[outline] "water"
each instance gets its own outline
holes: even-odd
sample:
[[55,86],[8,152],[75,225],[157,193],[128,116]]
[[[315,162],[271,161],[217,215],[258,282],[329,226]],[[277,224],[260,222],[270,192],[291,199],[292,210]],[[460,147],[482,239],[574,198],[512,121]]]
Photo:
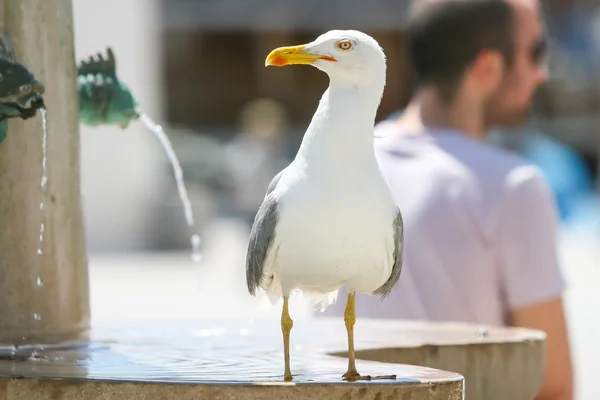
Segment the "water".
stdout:
[[200,248],[201,241],[199,235],[193,232],[195,223],[192,209],[184,182],[183,177],[183,172],[175,152],[166,134],[161,126],[157,124],[149,117],[145,113],[140,113],[140,119],[144,125],[156,135],[165,151],[173,169],[173,173],[175,178],[179,195],[184,208],[184,214],[186,222],[192,233],[190,241],[192,248],[192,260],[198,263],[201,259]]
[[[47,145],[48,139],[47,116],[47,110],[41,107],[40,111],[42,118],[43,133],[42,138],[42,175],[40,185],[42,193],[40,205],[40,211],[42,215],[39,233],[39,242],[37,252],[38,255],[43,255],[43,248],[45,228],[45,208],[46,210],[45,200],[47,197],[47,186],[48,182],[47,169]],[[38,275],[36,282],[37,287],[42,287],[44,284],[40,276]],[[39,321],[43,318],[40,313],[34,313],[33,316],[34,320]]]
[[47,112],[44,108],[40,108],[40,112],[42,116],[43,129],[42,146],[42,175],[40,184],[42,192],[42,200],[40,203],[40,210],[42,213],[42,221],[40,225],[39,238],[39,244],[37,254],[42,255],[43,253],[44,232],[45,228],[44,222],[45,218],[44,218],[45,203],[44,201],[47,196],[47,184],[48,180],[47,173],[47,140],[48,136],[47,121]]
[[[283,372],[283,351],[279,318],[262,320],[261,324],[248,328],[242,321],[230,320],[206,320],[199,324],[195,321],[122,322],[96,325],[92,333],[92,342],[87,347],[76,343],[72,346],[21,346],[9,350],[5,356],[0,351],[0,375],[39,378],[81,378],[117,381],[144,382],[178,382],[197,383],[218,382],[229,383],[234,382],[253,383],[257,381],[270,382],[281,382]],[[317,382],[345,384],[340,377],[347,369],[347,358],[327,354],[325,349],[346,349],[346,337],[343,323],[315,322],[294,328],[291,349],[292,372],[296,382]],[[434,373],[421,367],[375,363],[359,360],[358,365],[361,372],[375,375],[398,374],[397,380],[378,381],[381,383],[423,383],[433,379],[446,378],[455,379],[459,375],[445,372]],[[394,336],[390,335],[386,343],[392,343]]]

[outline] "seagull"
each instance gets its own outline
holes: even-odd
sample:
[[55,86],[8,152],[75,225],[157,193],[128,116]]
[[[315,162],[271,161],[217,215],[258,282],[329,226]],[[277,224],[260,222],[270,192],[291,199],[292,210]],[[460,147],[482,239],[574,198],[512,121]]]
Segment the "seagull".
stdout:
[[288,299],[292,291],[300,291],[324,309],[334,300],[340,288],[346,284],[349,293],[344,317],[348,340],[348,371],[341,377],[348,381],[379,379],[395,379],[395,375],[376,377],[359,375],[356,368],[354,347],[355,301],[356,292],[384,297],[389,294],[399,279],[402,266],[403,244],[403,219],[376,159],[374,147],[374,125],[376,113],[384,91],[386,76],[386,60],[383,50],[371,36],[356,30],[331,30],[308,44],[274,49],[266,58],[265,66],[312,65],[329,76],[329,86],[322,96],[295,158],[289,165],[275,176],[268,186],[265,197],[257,212],[250,234],[246,260],[246,275],[248,290],[253,297],[258,289],[264,291],[273,305],[283,299],[281,319],[284,347],[284,382],[293,381],[290,366],[289,344],[293,321],[289,314]]

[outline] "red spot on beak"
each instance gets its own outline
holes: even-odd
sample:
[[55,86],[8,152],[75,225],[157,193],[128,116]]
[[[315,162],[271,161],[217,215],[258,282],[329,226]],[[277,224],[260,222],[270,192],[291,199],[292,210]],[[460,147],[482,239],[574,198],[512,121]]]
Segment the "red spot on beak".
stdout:
[[287,64],[287,60],[285,58],[279,57],[280,58],[276,58],[272,63],[273,65],[278,66],[283,66]]

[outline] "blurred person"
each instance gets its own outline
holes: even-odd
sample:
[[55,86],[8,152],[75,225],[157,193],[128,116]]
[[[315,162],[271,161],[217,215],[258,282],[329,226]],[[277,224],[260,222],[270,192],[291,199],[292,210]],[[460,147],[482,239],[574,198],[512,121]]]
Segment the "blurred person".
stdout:
[[[418,79],[418,87],[404,113],[394,120],[381,122],[375,129],[375,149],[378,159],[404,217],[405,225],[404,267],[397,288],[385,299],[361,295],[356,300],[357,314],[364,317],[466,322],[527,327],[546,331],[546,377],[537,400],[569,400],[573,398],[571,359],[562,298],[565,287],[557,256],[557,213],[551,192],[540,170],[517,155],[485,143],[486,133],[494,126],[513,127],[527,120],[535,89],[548,78],[543,64],[545,43],[538,1],[532,0],[424,0],[413,4],[407,27],[409,56]],[[323,315],[344,315],[344,302],[336,302]],[[345,288],[337,296],[345,297]]]
[[245,105],[241,110],[239,123],[240,131],[227,146],[226,157],[231,168],[234,182],[234,192],[233,199],[235,211],[245,222],[248,226],[252,225],[256,212],[264,198],[264,193],[273,176],[288,165],[291,160],[286,155],[286,139],[285,135],[288,129],[288,122],[287,113],[283,105],[272,99],[266,98],[256,98]]

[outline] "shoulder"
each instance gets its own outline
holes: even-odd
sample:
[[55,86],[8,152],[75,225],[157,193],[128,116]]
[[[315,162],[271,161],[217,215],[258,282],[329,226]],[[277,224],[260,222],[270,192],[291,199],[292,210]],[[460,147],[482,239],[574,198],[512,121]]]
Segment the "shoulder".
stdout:
[[554,213],[554,197],[545,176],[541,169],[520,155],[485,143],[474,142],[464,150],[464,155],[461,161],[468,165],[473,174],[477,176],[482,187],[490,193],[496,194],[501,209],[524,212],[537,212]]
[[440,146],[461,164],[465,166],[488,189],[497,188],[502,193],[509,193],[518,191],[541,195],[550,194],[542,170],[519,154],[515,152],[503,149],[483,141],[478,141],[459,134],[454,134],[440,141]]
[[416,151],[426,165],[420,164],[425,168],[437,168],[438,173],[450,174],[454,176],[459,175],[478,182],[485,191],[499,197],[508,194],[528,195],[535,197],[551,197],[551,192],[542,171],[524,157],[512,151],[503,149],[486,142],[473,139],[458,131],[444,130],[437,132],[428,132],[419,136],[420,140],[414,140],[417,136],[409,134],[405,135],[395,122],[386,120],[377,124],[374,131],[376,152],[380,155],[380,161],[389,160],[383,154],[411,154]]
[[507,178],[517,171],[525,171],[532,173],[539,170],[534,165],[522,156],[512,151],[506,150],[485,142],[472,139],[459,134],[454,134],[443,143],[441,145],[450,153],[456,156],[462,162],[472,167],[474,171],[503,179]]
[[421,147],[427,144],[427,150],[434,150],[436,154],[441,155],[449,161],[457,162],[477,175],[481,175],[487,179],[496,179],[505,180],[513,171],[521,169],[531,169],[538,170],[529,161],[517,153],[500,148],[484,141],[476,140],[461,132],[450,129],[441,129],[418,134],[406,132],[393,121],[385,120],[376,125],[374,130],[375,146],[379,150],[403,150],[410,151],[415,146]]
[[542,173],[537,167],[530,165],[523,165],[512,169],[507,173],[503,182],[501,204],[501,210],[510,213],[514,217],[521,216],[526,220],[535,220],[535,215],[542,216],[553,221],[557,219],[557,209],[554,201],[554,197],[549,185]]
[[507,171],[504,182],[504,189],[508,194],[515,193],[537,196],[550,196],[551,194],[549,186],[541,170],[536,166],[529,164],[525,164],[516,166]]

